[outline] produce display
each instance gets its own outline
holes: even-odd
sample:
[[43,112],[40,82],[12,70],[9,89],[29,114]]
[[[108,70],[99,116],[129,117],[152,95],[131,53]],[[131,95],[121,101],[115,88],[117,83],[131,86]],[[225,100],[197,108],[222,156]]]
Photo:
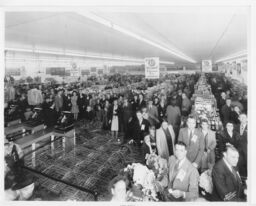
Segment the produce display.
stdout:
[[211,87],[207,82],[206,75],[202,74],[194,88],[195,90],[194,95],[193,93],[192,99],[194,102],[191,113],[196,117],[197,122],[197,126],[199,126],[201,122],[202,119],[207,119],[209,122],[211,129],[215,131],[220,129],[222,128],[222,124],[221,122],[219,113],[217,111],[217,104],[216,99],[212,93],[211,88]]
[[231,87],[231,91],[239,96],[247,95],[247,86],[239,81],[231,78],[229,78],[229,80],[232,86]]

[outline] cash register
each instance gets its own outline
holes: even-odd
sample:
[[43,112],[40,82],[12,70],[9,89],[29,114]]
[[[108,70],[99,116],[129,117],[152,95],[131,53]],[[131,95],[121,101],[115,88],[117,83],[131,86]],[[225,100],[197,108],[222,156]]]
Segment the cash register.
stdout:
[[9,126],[20,123],[21,119],[20,121],[20,115],[18,111],[18,105],[14,104],[10,104],[9,107],[7,103],[6,106],[6,107],[4,111],[4,117],[5,127],[8,126]]
[[33,110],[33,112],[30,118],[25,122],[24,123],[25,126],[34,127],[44,124],[44,122],[42,112],[42,108],[38,107],[35,107]]
[[74,129],[74,121],[73,114],[69,111],[62,111],[61,115],[58,120],[57,123],[57,125],[55,127],[55,131],[59,133],[65,133],[73,129]]

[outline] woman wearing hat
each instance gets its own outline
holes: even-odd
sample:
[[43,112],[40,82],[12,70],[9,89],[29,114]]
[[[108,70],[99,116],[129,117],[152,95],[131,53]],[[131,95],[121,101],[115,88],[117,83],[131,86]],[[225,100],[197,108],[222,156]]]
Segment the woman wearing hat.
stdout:
[[109,111],[110,113],[109,117],[110,116],[109,120],[111,123],[111,127],[112,137],[116,139],[114,140],[118,140],[118,134],[120,122],[119,123],[120,110],[120,106],[119,108],[117,99],[114,99],[113,104],[113,105],[110,109]]
[[71,109],[71,113],[75,114],[74,115],[74,120],[77,120],[78,118],[79,109],[78,106],[77,102],[78,98],[77,93],[76,91],[73,91],[71,99],[72,108]]

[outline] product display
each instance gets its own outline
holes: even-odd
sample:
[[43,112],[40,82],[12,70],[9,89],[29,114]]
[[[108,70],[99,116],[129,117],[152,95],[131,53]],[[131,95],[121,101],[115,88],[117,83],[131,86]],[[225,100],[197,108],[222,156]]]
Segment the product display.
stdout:
[[194,104],[192,108],[191,114],[195,116],[196,118],[197,123],[197,127],[201,124],[201,120],[206,118],[209,122],[210,128],[214,131],[216,131],[222,129],[222,125],[219,114],[217,111],[217,103],[216,99],[212,93],[211,91],[211,87],[207,82],[206,77],[203,73],[195,86],[195,92],[193,95],[192,99],[194,100]]

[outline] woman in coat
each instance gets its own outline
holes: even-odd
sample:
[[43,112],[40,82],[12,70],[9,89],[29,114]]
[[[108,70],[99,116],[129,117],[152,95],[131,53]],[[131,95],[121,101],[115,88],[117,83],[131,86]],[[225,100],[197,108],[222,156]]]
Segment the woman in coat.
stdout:
[[120,108],[119,108],[117,99],[116,98],[113,102],[113,104],[109,111],[109,115],[110,119],[109,121],[111,122],[111,127],[112,137],[116,140],[118,140],[118,134],[120,122],[119,121],[120,117],[119,119],[120,113]]
[[75,114],[74,115],[74,120],[77,120],[78,116],[79,110],[77,102],[78,99],[77,92],[74,91],[71,98],[71,105],[72,103],[71,113]]

